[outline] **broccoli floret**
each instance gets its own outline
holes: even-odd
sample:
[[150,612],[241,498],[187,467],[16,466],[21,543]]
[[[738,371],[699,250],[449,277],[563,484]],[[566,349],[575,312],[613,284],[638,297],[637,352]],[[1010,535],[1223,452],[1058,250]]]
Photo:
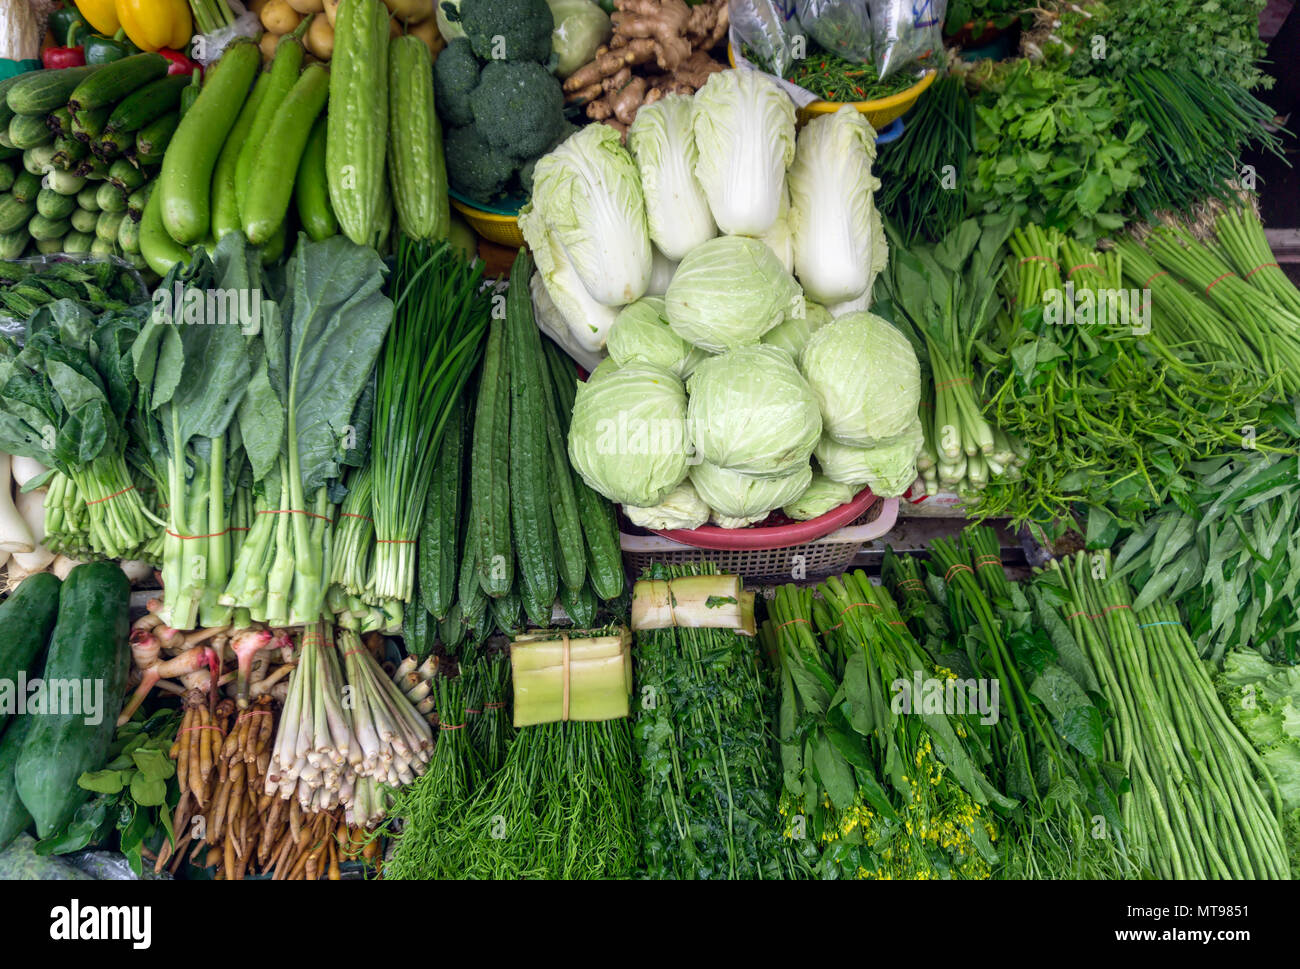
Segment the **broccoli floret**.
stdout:
[[562,90],[559,81],[538,63],[531,62],[492,61],[485,66],[470,99],[474,117],[474,127],[490,145],[521,160],[535,157],[545,152],[554,143],[564,124]]
[[505,185],[514,173],[517,162],[506,153],[493,149],[480,135],[474,126],[452,128],[446,133],[444,144],[448,180],[453,189],[471,199],[485,203],[500,195]]
[[520,181],[525,192],[531,196],[533,188],[533,178],[536,165],[539,158],[553,151],[570,135],[579,130],[578,126],[565,119],[562,123],[560,134],[542,155],[527,161],[521,168],[519,173]]
[[545,63],[551,54],[551,39],[554,28],[554,19],[547,0],[463,0],[460,9],[460,21],[476,55],[483,60],[527,60]]
[[473,123],[473,115],[469,97],[479,82],[480,64],[474,56],[470,43],[464,38],[455,38],[441,53],[434,63],[436,103],[437,112],[444,123],[456,126],[465,126]]

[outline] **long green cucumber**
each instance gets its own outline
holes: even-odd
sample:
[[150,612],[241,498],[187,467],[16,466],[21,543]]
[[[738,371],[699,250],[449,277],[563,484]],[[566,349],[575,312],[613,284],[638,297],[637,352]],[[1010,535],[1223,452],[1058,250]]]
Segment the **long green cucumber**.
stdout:
[[90,793],[76,785],[81,773],[102,767],[113,738],[129,666],[129,582],[117,563],[103,562],[75,566],[64,582],[43,676],[47,685],[77,683],[82,695],[80,703],[65,702],[59,712],[47,712],[36,718],[23,745],[15,771],[18,794],[35,820],[38,835],[44,839],[63,827]]
[[225,140],[237,118],[260,63],[260,50],[252,41],[235,41],[225,52],[209,76],[192,108],[183,117],[163,161],[158,192],[163,225],[175,241],[187,245],[199,242],[210,233],[210,193],[213,170]]
[[242,231],[236,188],[236,170],[241,150],[246,143],[255,117],[271,83],[271,74],[262,72],[258,77],[252,90],[226,140],[214,170],[212,186],[212,227],[215,238],[219,240],[232,231]]
[[300,223],[313,241],[320,241],[338,234],[339,226],[331,206],[325,165],[326,139],[328,120],[327,115],[323,115],[316,120],[301,159],[295,181],[295,200]]
[[293,195],[293,179],[315,122],[325,107],[329,93],[329,75],[324,66],[318,63],[307,67],[277,110],[264,138],[257,147],[255,160],[240,205],[240,214],[248,239],[256,245],[265,244],[284,221]]
[[112,62],[85,78],[68,97],[68,105],[74,116],[83,111],[111,107],[150,82],[165,76],[168,70],[168,61],[158,53],[141,53]]
[[190,82],[189,77],[183,74],[167,76],[146,84],[125,98],[114,107],[106,123],[105,130],[132,132],[139,130],[163,115],[178,110],[182,91]]
[[161,277],[165,277],[168,271],[175,265],[189,263],[189,251],[171,237],[162,222],[161,192],[155,186],[146,205],[140,225],[139,242],[141,253],[151,270]]
[[[100,66],[86,66],[56,70],[33,71],[19,76],[6,90],[7,110],[4,114],[43,115],[67,105],[71,95],[80,83],[100,70]],[[4,117],[6,124],[9,117]]]
[[293,37],[286,37],[277,46],[267,77],[268,83],[236,162],[235,184],[240,211],[242,216],[247,191],[261,144],[266,137],[281,105],[300,79],[300,71],[305,51],[300,41]]

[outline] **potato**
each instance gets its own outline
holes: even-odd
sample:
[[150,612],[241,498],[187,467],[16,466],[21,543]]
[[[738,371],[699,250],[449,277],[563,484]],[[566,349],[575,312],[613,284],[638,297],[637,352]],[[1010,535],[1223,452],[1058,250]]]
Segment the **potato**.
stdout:
[[286,34],[292,32],[300,24],[301,16],[289,4],[286,0],[269,0],[261,13],[260,18],[264,28],[274,34]]
[[259,16],[259,19],[262,10],[270,0],[250,0],[252,1],[246,5],[249,11]]
[[439,52],[446,47],[446,42],[438,30],[435,19],[431,18],[408,28],[408,34],[422,40],[429,48],[432,57],[436,60]]
[[322,17],[316,17],[305,34],[304,41],[306,48],[317,57],[324,61],[328,61],[332,56],[334,44],[334,30],[327,19]]
[[329,23],[332,28],[336,24],[337,9],[341,0],[324,0],[324,10]]
[[383,0],[393,15],[410,24],[417,24],[433,16],[434,12],[434,0]]
[[297,12],[303,15],[322,12],[324,8],[324,0],[287,0],[290,6]]
[[269,32],[265,32],[260,40],[259,45],[264,63],[270,62],[273,58],[280,36]]

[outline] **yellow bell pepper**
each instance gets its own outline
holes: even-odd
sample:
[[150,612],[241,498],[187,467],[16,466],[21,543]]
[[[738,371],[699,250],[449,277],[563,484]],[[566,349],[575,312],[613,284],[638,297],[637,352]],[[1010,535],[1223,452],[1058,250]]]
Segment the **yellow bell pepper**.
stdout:
[[110,37],[120,29],[120,24],[116,10],[116,0],[76,0],[76,7],[82,15],[98,33]]
[[131,41],[143,51],[156,51],[162,48],[182,50],[191,38],[193,25],[187,0],[115,0],[116,13],[122,27]]

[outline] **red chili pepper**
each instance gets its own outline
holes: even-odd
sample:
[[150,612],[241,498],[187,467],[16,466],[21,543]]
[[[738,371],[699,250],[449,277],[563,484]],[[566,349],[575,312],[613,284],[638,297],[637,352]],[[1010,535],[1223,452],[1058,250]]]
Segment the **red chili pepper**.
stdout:
[[84,48],[80,46],[74,47],[49,47],[42,51],[42,63],[45,69],[53,70],[85,66]]
[[860,97],[865,97],[864,90],[860,87],[855,86],[854,90],[855,90]]
[[169,62],[168,75],[191,75],[194,70],[202,70],[201,65],[189,58],[185,54],[166,48],[162,48],[157,52]]

